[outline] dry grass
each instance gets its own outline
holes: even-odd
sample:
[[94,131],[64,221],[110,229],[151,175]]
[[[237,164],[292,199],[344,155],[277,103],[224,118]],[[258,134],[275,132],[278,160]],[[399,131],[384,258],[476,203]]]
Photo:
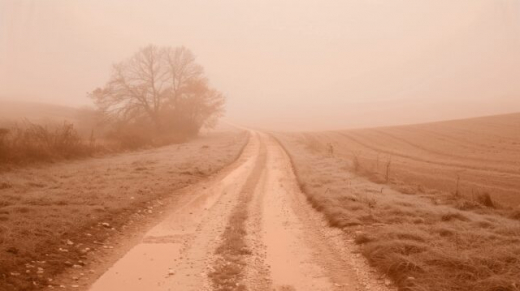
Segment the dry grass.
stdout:
[[66,159],[85,157],[92,155],[97,150],[94,140],[84,140],[79,136],[72,123],[65,122],[58,126],[45,126],[31,123],[27,121],[22,124],[8,128],[0,128],[0,164],[26,164],[45,161],[45,162]]
[[[335,143],[333,157],[327,149],[325,134],[316,133],[314,138],[310,139],[313,134],[277,134],[278,138],[290,155],[303,191],[316,209],[324,213],[330,224],[352,234],[370,263],[391,278],[401,290],[477,290],[481,291],[520,290],[520,222],[514,219],[518,214],[518,210],[508,210],[496,205],[490,195],[483,192],[472,197],[455,197],[452,192],[441,192],[437,189],[428,187],[410,178],[399,180],[400,171],[393,166],[397,163],[393,158],[390,170],[390,183],[386,184],[384,159],[379,158],[379,171],[369,171],[364,162],[347,159],[340,153],[348,150]],[[316,140],[324,140],[324,146],[316,145]],[[494,180],[485,180],[491,186]]]
[[93,155],[156,147],[185,142],[194,137],[170,128],[160,131],[150,124],[137,122],[132,123],[108,121],[97,111],[87,107],[78,109],[46,104],[11,102],[0,101],[0,125],[0,170],[14,166],[25,165],[43,162],[52,162],[61,160],[88,157]]
[[328,153],[331,144],[334,149],[334,156],[349,163],[355,159],[359,168],[371,179],[376,182],[386,183],[387,166],[389,161],[388,182],[397,188],[404,187],[413,192],[419,188],[432,193],[436,191],[443,193],[447,192],[471,199],[481,193],[488,193],[493,201],[499,204],[520,207],[520,135],[518,131],[520,120],[520,113],[499,116],[417,125],[329,132],[323,132],[300,134],[300,138],[311,151]]
[[176,143],[186,142],[189,138],[172,133],[157,134],[154,130],[146,127],[132,126],[119,127],[112,132],[107,132],[102,139],[97,139],[92,131],[80,135],[73,124],[66,121],[62,123],[35,124],[28,121],[0,127],[0,170],[8,170],[13,166],[24,166],[37,163],[67,160],[104,155],[102,154],[121,152],[163,146]]
[[198,181],[204,177],[217,171],[237,158],[247,140],[247,134],[234,131],[210,134],[187,143],[140,151],[107,156],[100,158],[70,161],[56,164],[39,164],[0,173],[0,290],[35,290],[52,283],[47,280],[74,265],[81,265],[87,254],[103,247],[102,242],[115,233],[125,228],[127,224],[147,216],[156,209],[161,198],[172,197],[176,190]]

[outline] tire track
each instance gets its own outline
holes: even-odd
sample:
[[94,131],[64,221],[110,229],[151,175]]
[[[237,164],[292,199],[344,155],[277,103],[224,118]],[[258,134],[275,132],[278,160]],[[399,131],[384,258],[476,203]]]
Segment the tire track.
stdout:
[[306,199],[305,195],[301,192],[288,155],[280,144],[273,138],[264,134],[260,134],[267,148],[267,163],[269,170],[264,172],[251,206],[251,219],[247,230],[250,234],[247,245],[254,246],[248,269],[248,286],[251,290],[298,291],[336,291],[372,290],[385,291],[390,290],[370,277],[370,269],[359,256],[353,252],[355,248],[346,243],[347,238],[340,230],[329,227],[322,215],[313,209]]
[[92,285],[89,290],[94,291],[116,290],[157,291],[188,290],[192,291],[213,290],[208,274],[212,271],[211,267],[214,260],[215,251],[219,245],[219,239],[225,231],[229,218],[236,207],[240,193],[257,163],[260,147],[257,133],[252,135],[241,156],[234,165],[207,181],[190,187],[185,190],[192,199],[179,208],[174,208],[167,218],[147,232],[140,243],[136,245],[121,258]]
[[312,208],[300,191],[288,155],[281,146],[266,134],[252,132],[252,137],[240,160],[239,166],[215,179],[192,188],[196,198],[174,213],[147,233],[141,243],[137,245],[97,282],[90,290],[139,290],[170,291],[174,290],[207,291],[213,290],[222,291],[312,290],[327,291],[389,290],[377,285],[377,281],[370,277],[370,269],[360,261],[339,230],[329,228],[322,216]]
[[247,290],[245,279],[246,275],[247,257],[252,254],[251,247],[246,244],[246,223],[250,215],[248,207],[253,198],[257,186],[262,174],[266,167],[266,152],[265,145],[262,143],[260,147],[260,153],[253,170],[240,192],[239,200],[232,212],[222,237],[222,241],[215,251],[217,258],[213,264],[213,271],[209,274],[214,290]]

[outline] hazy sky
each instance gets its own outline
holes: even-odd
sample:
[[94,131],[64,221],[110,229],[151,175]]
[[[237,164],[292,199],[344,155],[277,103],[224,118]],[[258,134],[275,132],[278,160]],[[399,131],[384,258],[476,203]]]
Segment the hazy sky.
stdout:
[[321,0],[317,1],[239,0],[200,1],[196,0],[0,0],[0,97],[4,98],[74,105],[89,104],[86,93],[107,82],[111,64],[129,56],[141,47],[150,44],[177,46],[184,45],[191,49],[205,68],[213,86],[224,92],[228,98],[227,119],[247,125],[288,129],[317,129],[407,123],[508,112],[520,111],[520,0]]

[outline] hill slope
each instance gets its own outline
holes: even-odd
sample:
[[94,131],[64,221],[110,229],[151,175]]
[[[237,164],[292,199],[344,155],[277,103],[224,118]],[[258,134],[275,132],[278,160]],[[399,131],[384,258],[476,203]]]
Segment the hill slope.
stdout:
[[518,291],[520,284],[518,276],[520,272],[520,190],[520,114],[507,115],[416,125],[342,131],[290,134],[275,134],[290,155],[302,190],[315,208],[323,213],[329,224],[341,229],[353,238],[368,261],[394,281],[401,290],[419,291],[424,290],[441,290],[458,291],[467,290],[490,291],[495,290]]
[[26,119],[32,122],[61,122],[64,120],[73,121],[77,119],[78,115],[78,109],[71,107],[49,104],[33,102],[24,102],[0,100],[0,122],[4,122],[17,121],[22,119]]
[[335,156],[349,160],[355,159],[364,172],[380,178],[386,178],[386,167],[390,161],[389,178],[391,183],[402,186],[446,192],[456,192],[458,183],[458,193],[470,198],[478,193],[488,192],[492,198],[505,204],[520,205],[520,113],[415,125],[327,132],[304,133],[285,135],[282,139],[292,142],[300,143],[316,151],[328,152],[333,149]]

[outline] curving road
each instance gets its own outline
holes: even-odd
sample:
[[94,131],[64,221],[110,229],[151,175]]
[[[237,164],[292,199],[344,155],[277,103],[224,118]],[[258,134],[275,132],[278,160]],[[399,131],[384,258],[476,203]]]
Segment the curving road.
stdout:
[[372,279],[373,274],[355,249],[350,239],[343,232],[328,227],[320,215],[309,206],[299,188],[288,157],[280,145],[268,135],[251,131],[251,139],[239,160],[216,176],[191,188],[192,199],[176,209],[168,218],[150,230],[141,242],[134,247],[91,286],[90,291],[131,290],[289,290],[386,290],[385,286]]

